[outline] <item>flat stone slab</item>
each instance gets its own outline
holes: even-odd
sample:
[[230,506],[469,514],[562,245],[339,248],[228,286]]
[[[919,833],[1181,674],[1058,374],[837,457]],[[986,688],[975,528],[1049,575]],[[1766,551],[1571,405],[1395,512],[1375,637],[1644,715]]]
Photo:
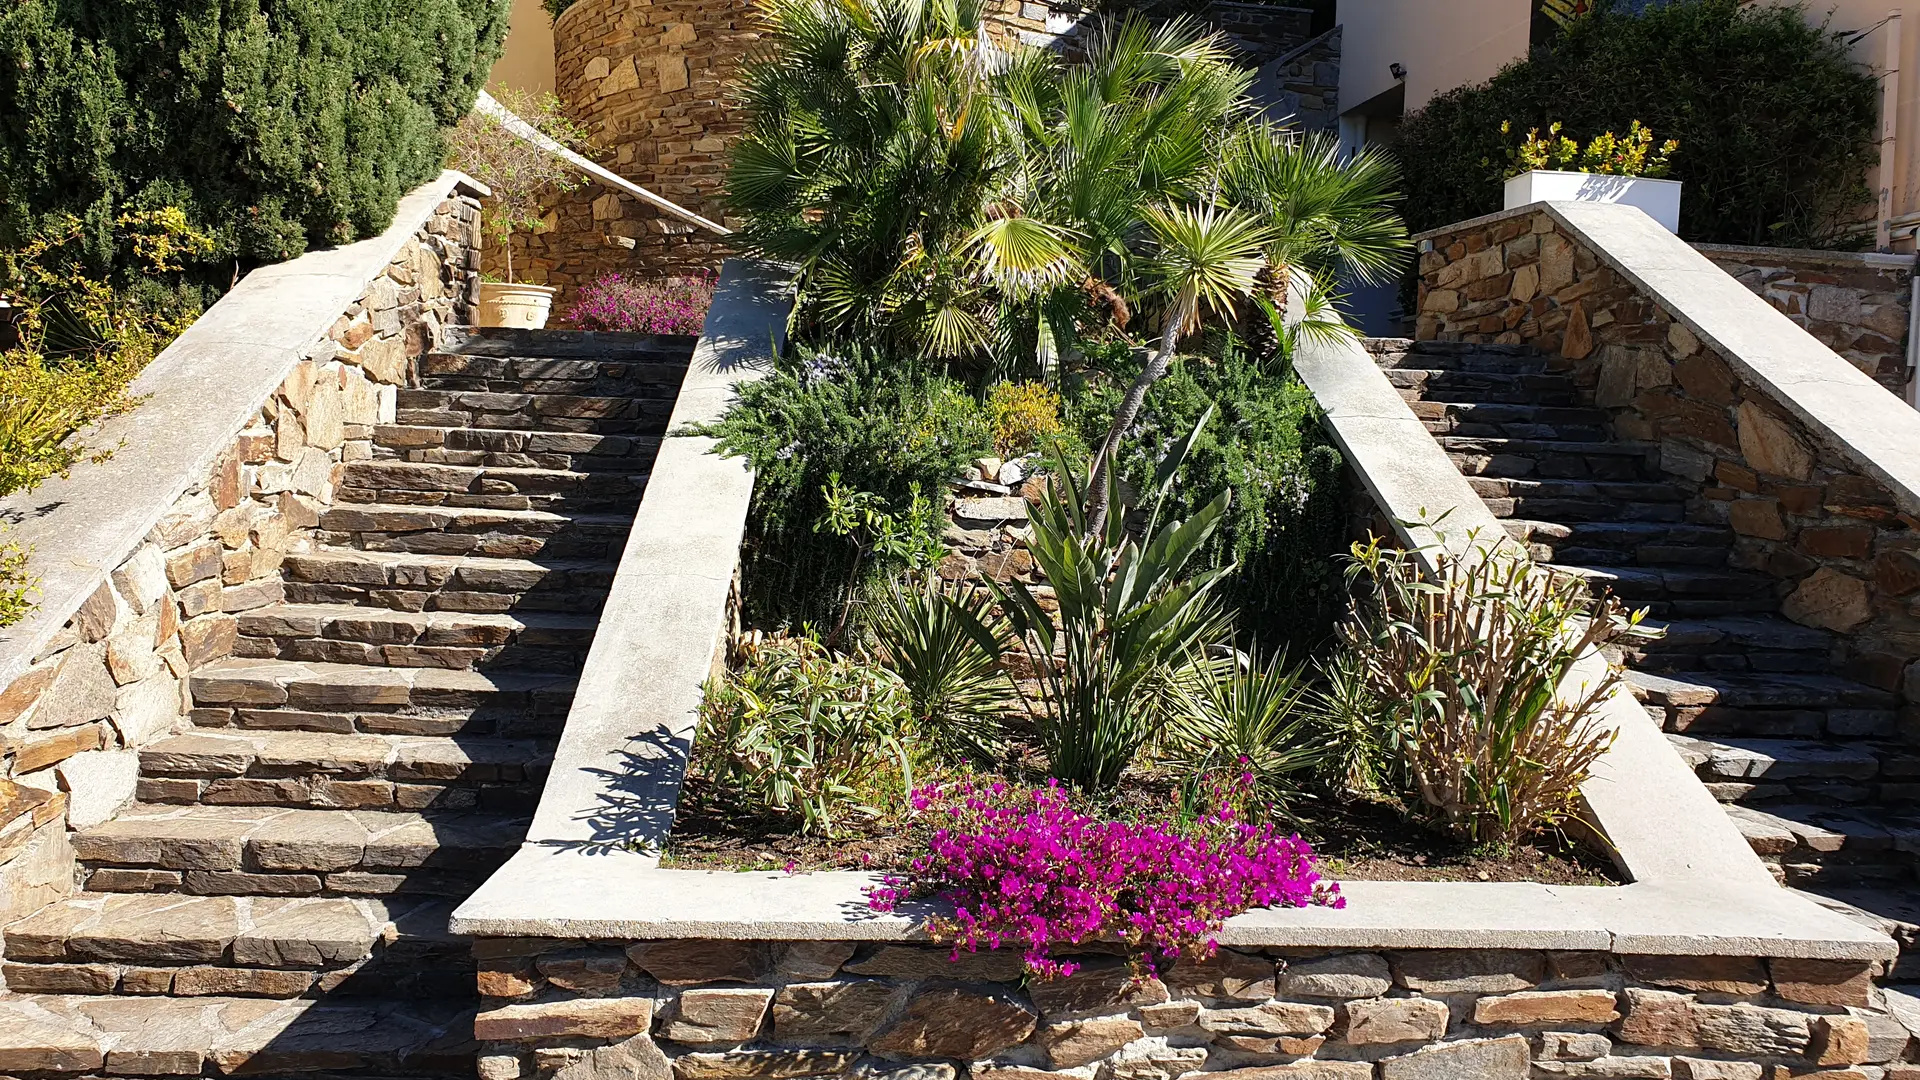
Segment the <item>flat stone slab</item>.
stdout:
[[463,1050],[471,1054],[471,1012],[449,1002],[364,1000],[352,1003],[220,997],[102,997],[20,994],[0,998],[0,1070],[12,1074],[200,1075],[204,1071],[227,1075],[282,1075],[334,1070],[398,1071],[451,1064]]
[[135,805],[115,819],[74,835],[76,855],[85,862],[118,866],[153,866],[167,869],[220,871],[261,870],[270,872],[416,868],[432,860],[437,867],[504,857],[520,843],[526,826],[518,819],[481,813],[427,814],[382,811],[294,809],[266,806],[173,806]]
[[80,895],[57,903],[5,928],[6,960],[32,962],[124,961],[145,964],[220,964],[272,968],[320,968],[346,965],[367,958],[393,921],[387,904],[379,900],[317,897],[296,898],[122,893]]

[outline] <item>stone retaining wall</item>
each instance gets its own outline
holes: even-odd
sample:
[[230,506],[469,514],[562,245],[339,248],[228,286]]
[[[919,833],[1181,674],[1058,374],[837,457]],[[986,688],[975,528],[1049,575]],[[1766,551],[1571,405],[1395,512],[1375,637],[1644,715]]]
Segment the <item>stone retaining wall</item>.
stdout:
[[1336,27],[1261,67],[1251,93],[1256,100],[1265,104],[1267,115],[1306,131],[1336,131],[1338,127],[1338,92],[1342,37],[1341,28]]
[[[0,779],[0,922],[13,921],[72,890],[73,857],[67,831],[104,822],[135,795],[139,746],[171,733],[191,708],[184,681],[191,671],[234,652],[238,613],[281,600],[280,565],[287,554],[305,547],[348,462],[371,458],[373,428],[393,418],[398,387],[408,385],[415,357],[435,346],[443,326],[468,320],[470,289],[478,277],[479,203],[467,196],[447,196],[292,370],[205,475],[195,477],[158,523],[0,693],[0,733],[5,752]],[[115,459],[137,462],[144,448],[137,443],[119,448]],[[226,313],[217,304],[202,321],[224,326]],[[274,328],[253,326],[252,340],[270,339]],[[59,551],[38,551],[38,558],[60,559]],[[278,267],[255,272],[274,277]]]
[[1838,354],[1896,394],[1904,396],[1912,373],[1906,360],[1915,256],[1695,244],[1696,249]]
[[1562,1076],[1756,1080],[1813,1075],[1838,1080],[1920,1080],[1913,1035],[1870,986],[1870,966],[1859,962],[1611,955],[1605,952],[1229,950],[1136,979],[1123,959],[1094,952],[1068,979],[1023,981],[1013,952],[967,954],[954,963],[944,948],[834,941],[640,941],[494,939],[478,942],[479,987],[486,1000],[476,1022],[482,1080],[727,1080],[754,1077],[865,1076],[905,1080],[1042,1080],[1165,1080],[1190,1075],[1227,1080],[1518,1080]]
[[1736,372],[1737,364],[1676,319],[1669,299],[1647,294],[1598,249],[1541,207],[1498,215],[1430,234],[1421,240],[1418,338],[1526,344],[1556,356],[1597,405],[1610,411],[1618,437],[1659,443],[1663,471],[1693,485],[1689,520],[1726,524],[1738,535],[1730,565],[1772,575],[1784,615],[1802,624],[1837,632],[1843,670],[1863,683],[1904,693],[1909,706],[1900,719],[1874,718],[1875,729],[1855,736],[1888,737],[1920,720],[1920,522],[1832,431],[1816,431],[1789,399]]

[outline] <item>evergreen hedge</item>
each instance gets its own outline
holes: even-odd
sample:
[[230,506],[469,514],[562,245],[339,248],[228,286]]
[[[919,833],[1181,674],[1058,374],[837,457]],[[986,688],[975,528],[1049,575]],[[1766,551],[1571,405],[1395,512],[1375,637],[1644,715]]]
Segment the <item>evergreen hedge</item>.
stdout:
[[125,212],[176,204],[217,239],[216,258],[225,265],[285,260],[315,245],[344,243],[385,229],[403,192],[435,175],[444,157],[440,132],[468,110],[502,46],[511,0],[13,0],[0,14],[0,246],[18,246],[62,211],[86,222],[88,256],[102,265],[114,261],[113,221]]
[[[1851,59],[1840,35],[1823,25],[1809,25],[1805,8],[1722,0],[1675,0],[1636,16],[1607,6],[1485,83],[1442,93],[1403,123],[1399,148],[1406,175],[1408,227],[1418,232],[1500,210],[1505,151],[1530,129],[1561,120],[1568,135],[1585,139],[1606,130],[1621,132],[1636,118],[1651,128],[1657,140],[1680,139],[1670,178],[1685,182],[1680,228],[1685,239],[1702,242],[1821,247],[1841,242],[1845,227],[1872,212],[1865,174],[1874,161],[1879,88],[1871,73]],[[1503,136],[1499,126],[1510,119],[1515,132]]]

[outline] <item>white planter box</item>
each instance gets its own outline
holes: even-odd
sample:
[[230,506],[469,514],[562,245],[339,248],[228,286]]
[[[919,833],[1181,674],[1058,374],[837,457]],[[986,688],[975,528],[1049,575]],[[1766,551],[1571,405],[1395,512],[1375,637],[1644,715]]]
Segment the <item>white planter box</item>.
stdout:
[[1682,184],[1678,181],[1551,170],[1534,170],[1506,180],[1504,189],[1506,210],[1544,201],[1571,201],[1624,204],[1639,208],[1670,232],[1677,233]]

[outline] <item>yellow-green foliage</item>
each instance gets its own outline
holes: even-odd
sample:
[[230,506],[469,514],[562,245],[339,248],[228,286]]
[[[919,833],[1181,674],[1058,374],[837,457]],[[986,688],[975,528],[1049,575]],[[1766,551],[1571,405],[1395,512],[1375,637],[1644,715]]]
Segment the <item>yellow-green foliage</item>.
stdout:
[[[104,457],[74,433],[130,405],[126,387],[146,363],[191,321],[192,312],[173,305],[156,305],[89,273],[74,253],[84,233],[78,219],[56,219],[53,229],[19,249],[0,251],[0,293],[12,309],[16,344],[0,354],[0,496],[29,488],[89,457]],[[180,271],[182,261],[210,252],[212,240],[192,227],[178,208],[124,214],[116,222],[118,234],[152,280]],[[0,627],[18,620],[31,609],[25,552],[13,545],[0,545]]]
[[[1550,124],[1544,137],[1537,128],[1530,129],[1519,147],[1509,151],[1509,165],[1504,176],[1511,178],[1532,170],[1563,169],[1600,174],[1636,177],[1662,177],[1670,171],[1670,159],[1679,148],[1678,140],[1668,139],[1655,150],[1652,131],[1633,119],[1625,136],[1617,136],[1610,130],[1592,138],[1583,149],[1578,141],[1561,134],[1561,122]],[[1511,122],[1502,122],[1501,134],[1511,134]]]
[[989,393],[987,405],[997,451],[1005,457],[1019,456],[1039,448],[1045,440],[1065,431],[1061,416],[1062,400],[1058,393],[1040,382],[997,383]]

